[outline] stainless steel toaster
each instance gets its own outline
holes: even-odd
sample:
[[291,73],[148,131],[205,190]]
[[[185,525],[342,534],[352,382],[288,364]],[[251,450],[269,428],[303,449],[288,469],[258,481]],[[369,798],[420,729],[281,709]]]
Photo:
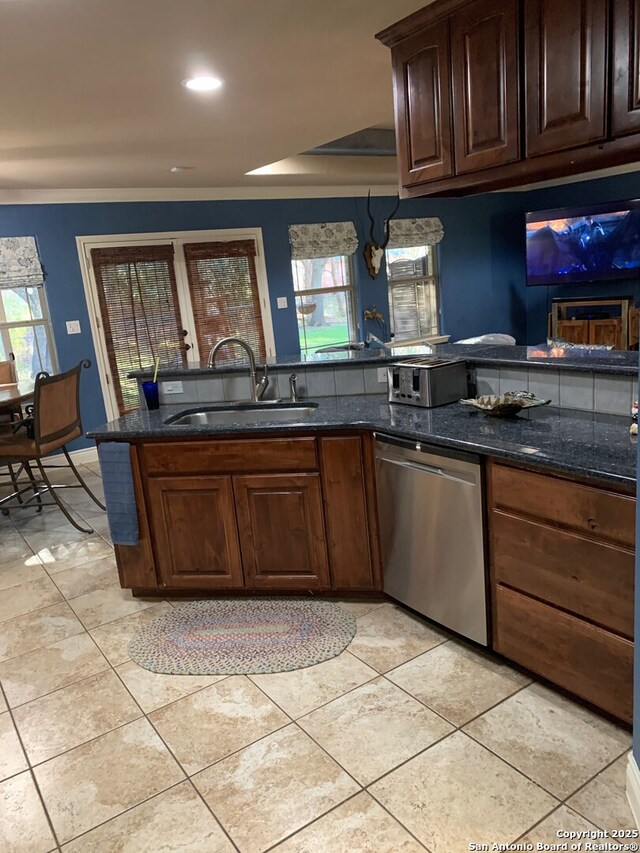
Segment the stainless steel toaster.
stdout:
[[468,396],[468,384],[466,363],[458,359],[449,359],[436,356],[427,356],[408,359],[388,367],[388,389],[390,402],[425,407],[436,407],[459,400]]

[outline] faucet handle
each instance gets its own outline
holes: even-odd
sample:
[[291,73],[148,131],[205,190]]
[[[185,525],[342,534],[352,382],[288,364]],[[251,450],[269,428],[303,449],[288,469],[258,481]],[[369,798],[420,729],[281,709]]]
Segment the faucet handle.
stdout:
[[299,395],[297,387],[297,374],[293,373],[289,375],[289,396],[290,402],[297,402],[299,398]]
[[269,384],[268,371],[268,367],[265,361],[264,367],[264,371],[262,376],[255,386],[256,398],[257,400],[261,400]]

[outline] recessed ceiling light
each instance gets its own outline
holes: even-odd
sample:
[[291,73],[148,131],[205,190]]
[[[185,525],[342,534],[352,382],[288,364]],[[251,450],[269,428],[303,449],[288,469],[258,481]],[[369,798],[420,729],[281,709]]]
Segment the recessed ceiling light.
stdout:
[[170,170],[172,173],[176,173],[185,171],[192,170],[196,167],[193,166],[177,165],[173,166],[172,166]]
[[182,81],[182,85],[191,91],[202,92],[208,92],[216,90],[222,86],[222,80],[211,75],[200,75],[189,78]]

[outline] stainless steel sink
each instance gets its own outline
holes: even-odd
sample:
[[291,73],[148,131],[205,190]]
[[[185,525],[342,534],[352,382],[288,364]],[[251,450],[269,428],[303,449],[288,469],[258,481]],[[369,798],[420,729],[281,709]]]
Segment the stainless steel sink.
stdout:
[[284,403],[277,401],[268,401],[259,403],[239,403],[186,410],[170,417],[164,423],[168,425],[191,425],[195,426],[218,425],[236,425],[271,422],[295,422],[304,423],[312,414],[319,404],[313,402],[295,403]]

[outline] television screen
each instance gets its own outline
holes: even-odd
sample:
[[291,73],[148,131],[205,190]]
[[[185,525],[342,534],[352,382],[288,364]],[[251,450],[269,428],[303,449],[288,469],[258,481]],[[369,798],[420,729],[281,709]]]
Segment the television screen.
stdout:
[[544,211],[526,214],[526,229],[527,285],[537,285],[607,281],[640,277],[640,201],[634,200],[595,207]]

